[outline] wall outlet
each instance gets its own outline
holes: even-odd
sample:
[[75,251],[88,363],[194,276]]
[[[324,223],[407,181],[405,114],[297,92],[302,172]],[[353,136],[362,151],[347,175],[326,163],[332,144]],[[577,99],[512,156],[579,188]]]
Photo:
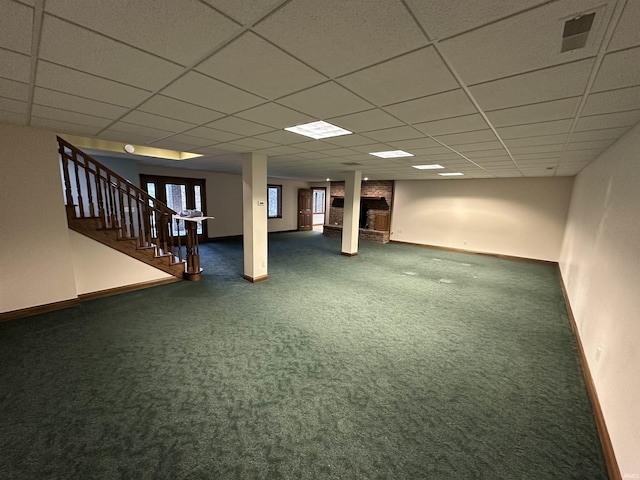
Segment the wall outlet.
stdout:
[[598,347],[596,351],[595,358],[596,362],[599,362],[602,351],[602,348],[600,347]]
[[403,233],[403,230],[401,229],[397,229],[397,233],[399,234]]

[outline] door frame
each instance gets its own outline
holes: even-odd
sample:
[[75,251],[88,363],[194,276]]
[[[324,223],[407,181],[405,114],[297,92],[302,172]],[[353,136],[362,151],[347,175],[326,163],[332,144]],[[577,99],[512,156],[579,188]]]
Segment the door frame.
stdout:
[[[149,174],[139,174],[141,189],[147,192],[147,183],[155,183],[156,187],[156,198],[167,205],[166,192],[166,184],[182,184],[186,185],[187,205],[187,209],[195,209],[195,187],[200,186],[201,207],[204,214],[206,215],[206,179],[199,178],[179,177]],[[208,237],[207,226],[207,221],[201,222],[202,228],[202,233],[198,235],[198,241],[206,241]],[[181,236],[186,236],[186,231],[180,228]]]

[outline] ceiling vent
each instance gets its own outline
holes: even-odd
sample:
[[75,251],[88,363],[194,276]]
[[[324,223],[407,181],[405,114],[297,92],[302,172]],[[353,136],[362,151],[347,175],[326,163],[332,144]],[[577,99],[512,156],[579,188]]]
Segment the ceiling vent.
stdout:
[[565,22],[562,43],[561,52],[566,52],[582,48],[586,45],[589,33],[592,27],[595,15],[595,12],[576,17]]

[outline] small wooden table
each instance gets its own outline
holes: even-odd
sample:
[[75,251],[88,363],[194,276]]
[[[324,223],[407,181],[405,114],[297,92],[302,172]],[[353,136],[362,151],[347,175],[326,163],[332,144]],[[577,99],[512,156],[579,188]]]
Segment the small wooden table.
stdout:
[[172,218],[176,220],[176,225],[180,233],[180,220],[184,221],[186,236],[186,265],[184,275],[185,280],[196,281],[201,279],[201,274],[203,270],[200,266],[199,247],[197,231],[197,225],[205,220],[215,218],[209,216],[189,217],[185,217],[178,215],[173,215]]

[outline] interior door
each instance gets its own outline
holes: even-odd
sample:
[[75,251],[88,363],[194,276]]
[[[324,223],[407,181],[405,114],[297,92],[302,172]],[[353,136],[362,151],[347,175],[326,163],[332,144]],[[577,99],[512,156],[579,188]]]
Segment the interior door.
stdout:
[[313,228],[313,194],[312,189],[298,189],[298,208],[299,212],[298,217],[298,231],[311,231]]

